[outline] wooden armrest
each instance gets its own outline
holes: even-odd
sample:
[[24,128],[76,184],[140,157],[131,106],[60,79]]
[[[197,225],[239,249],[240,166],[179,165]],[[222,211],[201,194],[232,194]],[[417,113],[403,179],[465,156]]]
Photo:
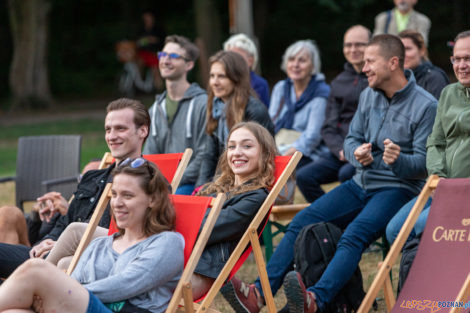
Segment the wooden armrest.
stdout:
[[270,216],[270,220],[273,221],[290,220],[300,211],[311,204],[307,203],[303,203],[305,204],[295,204],[281,205],[273,206],[271,212]]

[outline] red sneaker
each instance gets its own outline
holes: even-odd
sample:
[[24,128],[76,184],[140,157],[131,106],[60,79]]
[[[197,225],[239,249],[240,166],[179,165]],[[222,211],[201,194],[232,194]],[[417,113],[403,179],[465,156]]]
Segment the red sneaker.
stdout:
[[262,303],[261,297],[254,284],[246,284],[234,276],[221,290],[221,292],[224,297],[229,303],[235,311],[237,313],[258,313],[260,310],[260,305],[257,303]]
[[314,293],[306,290],[305,286],[299,273],[294,271],[290,271],[286,276],[284,280],[284,290],[287,300],[288,307],[289,309],[289,313],[315,313],[317,310],[316,299]]

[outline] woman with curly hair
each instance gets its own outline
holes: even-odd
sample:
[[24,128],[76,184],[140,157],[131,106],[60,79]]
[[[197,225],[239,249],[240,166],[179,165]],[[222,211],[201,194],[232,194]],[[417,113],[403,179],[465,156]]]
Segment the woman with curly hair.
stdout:
[[106,312],[120,312],[161,313],[166,309],[183,269],[184,259],[183,253],[184,240],[182,235],[174,231],[176,219],[174,209],[170,201],[166,179],[154,165],[141,158],[125,160],[112,171],[114,175],[110,205],[118,227],[120,231],[112,236],[100,237],[93,240],[84,252],[71,277],[49,262],[39,258],[31,259],[19,267],[0,287],[0,312],[77,312],[81,313]]
[[242,122],[233,126],[227,137],[226,148],[219,160],[214,181],[203,186],[198,195],[207,195],[214,196],[218,193],[225,193],[228,198],[225,202],[206,246],[195,270],[192,280],[194,298],[198,299],[208,291],[213,282],[220,272],[267,196],[268,192],[274,181],[274,159],[277,151],[273,137],[264,127],[254,122]]

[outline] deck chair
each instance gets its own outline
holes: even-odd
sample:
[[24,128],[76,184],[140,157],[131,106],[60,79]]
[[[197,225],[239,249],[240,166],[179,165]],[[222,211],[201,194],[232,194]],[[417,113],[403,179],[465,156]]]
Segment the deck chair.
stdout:
[[0,178],[0,182],[15,181],[16,197],[16,206],[24,211],[24,203],[30,201],[36,201],[36,198],[53,189],[62,193],[65,198],[69,198],[76,189],[80,170],[81,135],[52,135],[50,136],[36,136],[20,137],[18,141],[18,147],[16,167],[16,176]]
[[[185,170],[188,165],[192,155],[192,149],[188,148],[182,153],[154,154],[143,155],[143,159],[144,158],[156,164],[163,175],[170,183],[171,181],[172,190],[175,191],[179,185]],[[111,154],[112,153],[106,152],[100,164],[99,168],[106,168],[114,162],[114,159]]]
[[[387,256],[380,267],[378,273],[358,310],[359,313],[367,313],[379,291],[383,286],[388,311],[397,312],[426,311],[431,313],[438,312],[449,312],[451,308],[445,304],[455,301],[468,301],[470,281],[468,277],[470,270],[469,264],[470,254],[470,203],[469,199],[470,189],[470,179],[446,179],[440,180],[435,174],[428,178],[427,182],[393,244]],[[435,192],[428,218],[415,259],[397,301],[395,301],[391,284],[388,273],[401,251],[417,219],[433,190]]]
[[[176,211],[176,231],[182,233],[185,239],[185,248],[184,252],[185,260],[185,265],[189,264],[189,268],[193,268],[193,271],[209,237],[211,231],[220,212],[222,206],[225,200],[225,195],[219,194],[217,198],[179,195],[171,195],[171,199]],[[108,183],[105,188],[90,221],[67,270],[67,274],[70,275],[76,266],[83,252],[90,242],[93,234],[111,198],[111,191],[112,183]],[[211,206],[211,210],[199,238],[198,233],[206,211]],[[198,237],[197,248],[193,248],[197,239]],[[187,274],[191,278],[192,272]]]
[[[143,158],[154,163],[159,169],[167,180],[171,185],[173,194],[176,191],[182,178],[184,172],[188,164],[192,154],[192,149],[188,148],[182,153],[156,154],[143,155]],[[109,165],[113,163],[114,159],[108,151],[102,161],[103,166]],[[115,221],[112,216],[111,218],[108,235],[110,235],[117,231],[117,227]]]
[[[210,307],[215,297],[225,282],[231,279],[246,259],[251,251],[247,246],[251,244],[262,286],[266,299],[269,313],[277,312],[273,298],[259,241],[258,231],[263,228],[269,214],[270,209],[279,193],[294,170],[302,155],[299,151],[292,156],[278,156],[275,160],[275,175],[276,181],[269,194],[229,258],[226,264],[208,292],[200,304],[190,301],[185,298],[185,302],[178,309],[177,311],[192,312],[218,312]],[[177,307],[169,307],[166,313],[174,313]],[[185,282],[187,286],[189,281]]]

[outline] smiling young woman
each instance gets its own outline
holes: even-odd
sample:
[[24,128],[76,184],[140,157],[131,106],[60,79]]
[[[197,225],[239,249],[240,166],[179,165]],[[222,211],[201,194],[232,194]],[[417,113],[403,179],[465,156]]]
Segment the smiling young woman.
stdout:
[[215,196],[218,192],[226,193],[228,198],[224,204],[205,249],[195,270],[192,281],[194,298],[197,299],[204,295],[220,272],[237,244],[268,194],[268,188],[272,185],[274,177],[274,159],[277,151],[273,137],[264,127],[254,122],[242,122],[234,126],[228,135],[227,146],[219,160],[214,181],[203,186],[198,195],[208,195]]
[[112,191],[111,207],[120,231],[112,236],[100,237],[92,241],[84,252],[71,277],[50,263],[41,259],[32,259],[18,268],[0,287],[0,312],[125,312],[163,312],[166,308],[183,269],[184,259],[183,255],[184,241],[182,235],[173,231],[175,224],[175,213],[169,198],[168,184],[163,176],[155,166],[141,158],[125,160],[113,170],[114,177]]

